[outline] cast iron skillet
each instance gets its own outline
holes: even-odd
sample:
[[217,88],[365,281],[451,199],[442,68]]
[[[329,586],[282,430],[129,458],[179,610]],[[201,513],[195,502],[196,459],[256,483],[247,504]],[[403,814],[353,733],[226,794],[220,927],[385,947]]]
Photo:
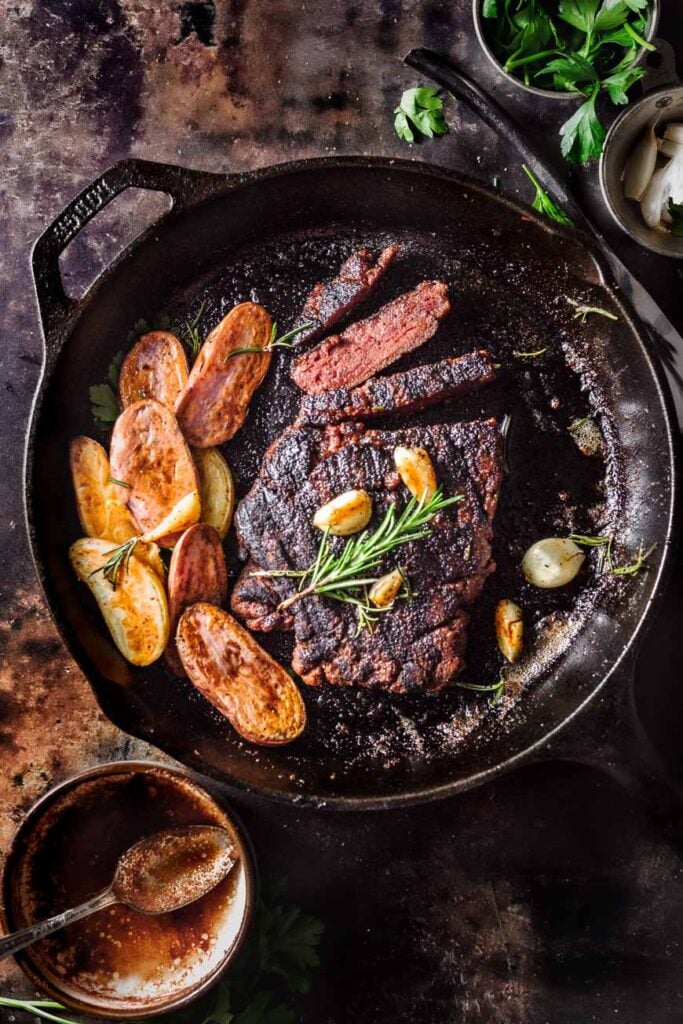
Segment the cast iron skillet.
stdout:
[[[45,343],[44,364],[28,435],[25,477],[28,530],[37,572],[56,623],[107,715],[122,729],[154,743],[191,767],[245,790],[320,806],[351,808],[382,807],[432,799],[473,786],[532,757],[545,756],[573,719],[586,746],[586,707],[628,700],[629,655],[650,611],[668,561],[674,509],[674,444],[665,387],[643,331],[610,285],[607,267],[585,237],[555,228],[480,184],[422,163],[359,157],[305,161],[239,175],[219,175],[133,160],[115,165],[81,193],[38,240],[32,257]],[[85,588],[75,582],[67,560],[68,544],[79,535],[68,471],[68,445],[74,435],[94,432],[87,399],[88,386],[106,378],[107,365],[141,318],[153,326],[161,313],[180,323],[206,302],[201,326],[206,329],[236,301],[254,296],[285,326],[293,322],[305,292],[360,240],[375,244],[397,237],[407,249],[377,303],[426,276],[446,276],[455,298],[454,321],[418,356],[422,360],[488,343],[502,361],[499,383],[451,409],[431,413],[432,419],[513,413],[509,468],[496,529],[497,572],[475,612],[469,651],[471,680],[489,682],[499,667],[490,639],[490,615],[497,596],[519,596],[531,621],[544,620],[528,664],[510,675],[506,698],[495,707],[483,696],[456,690],[434,697],[388,698],[357,690],[306,690],[310,722],[305,738],[286,748],[255,749],[243,744],[185,680],[174,680],[164,669],[134,670],[117,654]],[[658,543],[649,571],[620,584],[588,569],[575,586],[549,596],[522,587],[518,557],[530,541],[559,530],[590,529],[586,505],[608,515],[626,551],[643,541]],[[173,209],[125,250],[79,303],[67,298],[59,274],[58,255],[86,222],[129,186],[169,193]],[[225,450],[245,494],[266,446],[293,417],[298,401],[287,372],[287,355],[279,354],[241,432]],[[565,428],[573,417],[594,410],[608,442],[607,467],[578,456]],[[619,321],[573,322],[565,293],[618,311]],[[545,347],[550,352],[541,363],[515,360],[511,350]],[[286,641],[264,638],[273,651],[286,658]],[[234,549],[228,551],[232,576],[239,568]],[[605,764],[617,756],[602,743]]]

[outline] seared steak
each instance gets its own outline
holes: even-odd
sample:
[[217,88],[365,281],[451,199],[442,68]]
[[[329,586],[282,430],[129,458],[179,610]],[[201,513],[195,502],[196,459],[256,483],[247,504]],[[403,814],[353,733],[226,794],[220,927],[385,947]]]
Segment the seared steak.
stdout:
[[[420,426],[398,431],[367,430],[362,424],[347,423],[337,427],[289,427],[268,451],[257,480],[237,511],[236,524],[243,555],[250,559],[232,595],[232,609],[252,630],[295,629],[293,667],[308,684],[360,685],[402,693],[414,689],[437,690],[449,684],[463,667],[469,606],[479,594],[494,564],[491,558],[492,525],[502,473],[502,443],[495,420],[447,425]],[[276,605],[296,591],[297,581],[284,577],[253,577],[256,570],[307,569],[315,559],[322,535],[310,523],[316,510],[336,495],[351,488],[364,488],[372,495],[374,515],[369,528],[374,529],[391,503],[403,507],[409,497],[394,468],[393,454],[396,445],[421,446],[429,452],[445,494],[462,494],[463,500],[435,517],[429,537],[406,545],[389,555],[382,572],[400,565],[405,570],[415,595],[412,601],[398,600],[392,609],[382,615],[373,632],[366,630],[357,635],[357,618],[352,606],[314,595],[296,603],[283,614]],[[345,541],[338,537],[333,543],[341,550]]]
[[342,333],[330,336],[314,348],[298,357],[292,365],[291,373],[295,382],[302,390],[313,393],[360,384],[407,353],[418,348],[433,336],[442,320],[450,310],[447,284],[437,281],[424,281],[409,293],[402,295],[370,317],[349,326]]
[[374,377],[356,388],[345,388],[304,396],[297,419],[298,424],[323,425],[355,418],[364,422],[399,412],[412,412],[450,400],[479,388],[494,379],[495,373],[490,354],[484,350],[471,352],[458,358],[452,358],[383,377]]
[[351,254],[344,262],[335,278],[315,285],[308,296],[301,312],[300,322],[313,324],[294,338],[295,346],[318,339],[366,299],[375,288],[388,266],[401,249],[401,245],[393,244],[376,254],[364,247]]

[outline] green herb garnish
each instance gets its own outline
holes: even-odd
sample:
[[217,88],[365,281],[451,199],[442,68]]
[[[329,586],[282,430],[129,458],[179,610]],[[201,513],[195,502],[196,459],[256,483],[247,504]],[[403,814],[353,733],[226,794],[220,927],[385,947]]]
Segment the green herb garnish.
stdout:
[[454,685],[459,688],[480,693],[490,693],[493,699],[492,703],[497,704],[502,697],[506,683],[501,678],[497,683],[491,684],[477,684],[456,680]]
[[121,576],[127,573],[130,560],[140,537],[133,537],[128,541],[112,550],[104,564],[90,573],[90,577],[102,572],[104,577],[110,584],[115,591]]
[[536,191],[535,197],[532,204],[532,208],[543,214],[549,219],[555,222],[565,225],[574,226],[574,222],[554,201],[544,189],[532,171],[525,165],[523,165],[523,170],[532,182]]
[[360,629],[366,616],[373,616],[382,611],[369,603],[365,590],[379,579],[374,573],[388,553],[407,543],[420,540],[430,535],[431,531],[428,525],[438,512],[464,499],[460,494],[446,499],[439,489],[431,498],[417,500],[414,496],[398,516],[393,504],[387,511],[377,529],[372,534],[366,531],[347,541],[338,555],[333,551],[328,531],[324,531],[315,562],[307,570],[263,570],[255,572],[254,576],[299,578],[300,586],[298,592],[280,603],[278,610],[283,610],[303,599],[315,594],[355,606],[359,619]]
[[584,305],[575,300],[565,296],[567,302],[575,308],[574,319],[578,319],[583,323],[585,323],[589,315],[599,315],[604,317],[613,321],[618,321],[618,316],[611,312],[602,308]]
[[204,300],[200,306],[192,321],[185,324],[180,330],[180,334],[182,339],[190,350],[193,362],[196,359],[202,346],[202,342],[198,326],[206,304]]
[[445,134],[448,130],[443,113],[443,100],[438,94],[439,89],[432,87],[420,87],[404,91],[399,104],[395,109],[394,129],[399,138],[411,144],[415,141],[415,132],[429,139]]
[[616,105],[626,105],[630,88],[644,76],[645,69],[634,66],[638,53],[643,48],[653,50],[654,46],[645,39],[651,0],[558,0],[553,4],[540,0],[482,0],[482,13],[485,19],[487,40],[502,67],[528,85],[556,91],[575,93],[585,101],[560,130],[562,154],[571,162],[584,163],[599,157],[604,143],[605,132],[596,110],[597,97],[603,93]]
[[639,550],[633,562],[624,566],[620,566],[612,569],[613,576],[629,576],[636,575],[645,565],[647,561],[657,548],[656,542],[645,551],[642,541]]
[[608,571],[615,576],[627,576],[636,575],[643,567],[657,547],[656,543],[645,550],[642,541],[635,559],[631,563],[621,566],[615,566],[613,558],[614,535],[593,536],[571,534],[569,539],[580,546],[599,549],[598,572]]
[[285,348],[290,349],[294,347],[291,339],[310,327],[314,326],[313,322],[308,322],[294,328],[285,334],[278,338],[277,335],[277,324],[273,323],[268,344],[264,347],[255,346],[238,348],[229,353],[225,357],[224,362],[238,355],[245,354],[262,354],[278,348]]
[[124,481],[119,480],[110,476],[107,481],[111,484],[114,484],[128,489],[132,489],[132,485]]
[[121,366],[125,355],[121,350],[114,357],[109,365],[107,372],[107,382],[91,386],[89,390],[89,397],[91,404],[91,411],[96,423],[101,429],[108,430],[110,426],[119,416],[119,408],[117,392]]
[[544,354],[547,350],[547,348],[543,348],[538,350],[533,351],[529,351],[513,350],[513,355],[518,358],[527,359],[535,358],[539,357]]

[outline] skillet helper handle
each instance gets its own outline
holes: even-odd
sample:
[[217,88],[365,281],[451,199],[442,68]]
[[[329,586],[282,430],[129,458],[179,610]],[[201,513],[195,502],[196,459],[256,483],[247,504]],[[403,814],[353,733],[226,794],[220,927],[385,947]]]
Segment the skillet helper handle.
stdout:
[[166,193],[172,198],[174,208],[183,204],[189,197],[187,175],[180,176],[178,168],[148,161],[131,159],[117,163],[102,174],[76,196],[36,241],[32,253],[32,267],[35,290],[48,348],[53,329],[67,318],[79,304],[66,295],[59,267],[59,255],[90,220],[100,212],[117,196],[128,188],[139,188]]
[[637,710],[634,691],[635,658],[631,654],[615,672],[602,691],[538,752],[534,761],[563,760],[586,765],[607,775],[625,789],[635,801],[641,805],[666,840],[683,856],[683,787],[675,781],[645,730]]
[[595,228],[557,173],[550,167],[547,160],[529,141],[525,133],[503,107],[480,86],[440,54],[425,48],[414,48],[405,56],[404,63],[427,77],[465,103],[500,136],[509,139],[517,148],[526,164],[544,188],[559,203],[574,222],[576,226],[593,237],[599,237]]

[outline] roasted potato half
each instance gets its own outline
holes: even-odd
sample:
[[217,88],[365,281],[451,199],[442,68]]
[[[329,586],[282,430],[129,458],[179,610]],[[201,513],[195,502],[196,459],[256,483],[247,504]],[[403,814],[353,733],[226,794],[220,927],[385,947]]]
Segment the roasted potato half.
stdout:
[[112,476],[126,484],[125,501],[133,516],[140,534],[165,546],[172,547],[177,534],[199,519],[200,512],[198,475],[189,450],[172,412],[155,399],[144,399],[128,407],[115,422],[111,439],[110,458]]
[[123,543],[138,533],[133,517],[120,496],[126,490],[113,482],[109,461],[105,450],[101,444],[85,436],[79,436],[72,441],[70,448],[70,465],[79,519],[84,532],[89,536]]
[[116,546],[108,541],[95,538],[83,538],[76,541],[69,550],[69,558],[78,578],[87,585],[95,598],[116,646],[127,660],[136,666],[146,666],[157,660],[165,649],[169,634],[169,614],[164,588],[157,574],[134,554],[130,558],[125,571],[121,571],[115,589],[100,571]]
[[226,612],[210,604],[199,603],[191,606],[181,615],[176,634],[178,652],[189,678],[197,688],[231,723],[238,733],[250,742],[261,745],[276,745],[290,742],[300,736],[306,724],[305,706],[298,688],[287,672],[260,647],[251,635]]
[[119,399],[122,410],[142,399],[154,398],[172,411],[179,395],[187,383],[188,367],[185,351],[180,341],[171,333],[160,331],[152,331],[140,337],[122,363],[119,381]]
[[[185,437],[193,447],[207,448],[222,444],[234,435],[246,418],[250,400],[269,368],[272,352],[268,347],[271,333],[271,319],[265,309],[255,303],[247,302],[234,307],[208,336],[191,370],[187,384],[176,403],[176,416]],[[257,351],[236,354],[236,349],[257,349]]]
[[182,612],[191,605],[200,601],[221,606],[227,598],[227,570],[220,536],[213,526],[203,523],[192,526],[184,532],[174,548],[168,575],[168,596],[171,631],[165,659],[173,671],[180,675],[185,674],[175,648],[175,628]]
[[198,472],[200,485],[201,511],[202,522],[213,526],[222,539],[226,536],[231,525],[235,504],[235,491],[233,477],[228,464],[220,452],[216,448],[194,449],[193,455]]

